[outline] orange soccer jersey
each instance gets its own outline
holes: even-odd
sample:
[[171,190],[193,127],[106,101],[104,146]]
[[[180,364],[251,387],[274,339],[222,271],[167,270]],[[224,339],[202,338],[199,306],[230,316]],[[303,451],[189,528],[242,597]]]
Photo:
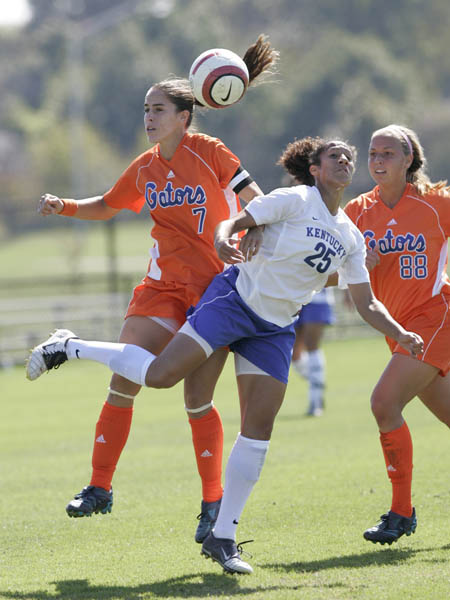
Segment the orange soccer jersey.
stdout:
[[381,262],[370,274],[372,287],[376,296],[397,320],[401,321],[441,292],[450,296],[450,282],[446,272],[448,257],[448,239],[450,235],[450,197],[437,193],[431,193],[423,197],[418,195],[413,186],[408,184],[402,197],[393,209],[386,206],[381,200],[378,194],[378,186],[348,203],[344,210],[364,235],[367,246],[373,248],[378,243]]
[[164,159],[160,153],[158,144],[135,159],[112,188],[104,196],[104,201],[111,207],[129,209],[139,213],[146,202],[154,223],[152,234],[154,245],[150,252],[151,257],[148,274],[151,280],[200,287],[206,287],[214,276],[223,270],[223,264],[216,255],[213,243],[215,228],[219,221],[229,218],[240,210],[237,193],[251,181],[248,173],[241,168],[239,159],[219,140],[203,134],[185,133],[171,160]]
[[[406,327],[428,311],[426,319],[430,326],[430,309],[436,317],[435,333],[423,330],[425,342],[436,344],[433,352],[437,353],[437,344],[447,358],[430,361],[445,372],[450,358],[450,344],[448,338],[450,327],[450,281],[446,272],[448,260],[448,239],[450,235],[450,197],[443,192],[434,191],[421,197],[412,185],[408,184],[400,201],[391,209],[384,204],[379,196],[378,186],[369,192],[361,195],[347,204],[345,211],[363,234],[368,248],[375,248],[377,243],[381,261],[370,273],[371,284],[375,295],[387,308],[394,318]],[[397,348],[392,341],[390,350]]]

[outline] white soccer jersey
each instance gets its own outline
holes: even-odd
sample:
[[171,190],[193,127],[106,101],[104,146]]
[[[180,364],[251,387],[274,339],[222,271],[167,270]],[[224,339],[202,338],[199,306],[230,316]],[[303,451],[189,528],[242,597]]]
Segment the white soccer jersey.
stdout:
[[236,285],[239,293],[248,306],[261,317],[282,327],[286,326],[295,320],[296,314],[302,305],[309,303],[314,294],[323,288],[329,275],[338,271],[341,279],[351,284],[369,282],[369,275],[365,265],[365,247],[363,235],[340,208],[337,215],[332,215],[323,201],[317,188],[304,185],[291,187],[277,189],[267,195],[253,199],[245,208],[253,217],[257,225],[265,225],[262,245],[257,255],[249,262],[239,264],[240,273]]

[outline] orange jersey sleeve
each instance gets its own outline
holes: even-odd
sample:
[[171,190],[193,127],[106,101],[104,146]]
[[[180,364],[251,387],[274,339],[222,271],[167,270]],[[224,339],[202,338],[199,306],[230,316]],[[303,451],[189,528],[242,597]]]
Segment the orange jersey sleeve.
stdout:
[[433,297],[442,293],[450,296],[450,282],[446,272],[448,261],[448,239],[450,235],[450,196],[435,192],[421,197],[412,185],[408,184],[402,197],[393,209],[387,207],[379,197],[378,187],[349,202],[344,210],[361,231],[369,248],[379,245],[380,263],[370,272],[371,284],[376,297],[383,303],[397,320],[401,321],[408,317],[418,307],[423,305]]
[[160,155],[158,145],[137,158],[122,175],[116,185],[104,195],[105,203],[116,208],[129,208],[138,212],[146,203],[153,221],[152,237],[155,243],[152,249],[148,275],[152,279],[182,283],[208,284],[214,275],[223,270],[223,263],[218,259],[213,244],[215,227],[220,221],[231,217],[241,209],[236,193],[251,181],[250,175],[241,168],[239,159],[219,140],[203,134],[186,133],[173,156],[169,161]]
[[155,158],[155,148],[153,148],[137,157],[121,175],[115,185],[107,192],[103,196],[104,202],[113,208],[128,209],[133,211],[139,213],[145,203],[145,197],[143,191],[137,184],[138,176],[142,168],[149,168]]

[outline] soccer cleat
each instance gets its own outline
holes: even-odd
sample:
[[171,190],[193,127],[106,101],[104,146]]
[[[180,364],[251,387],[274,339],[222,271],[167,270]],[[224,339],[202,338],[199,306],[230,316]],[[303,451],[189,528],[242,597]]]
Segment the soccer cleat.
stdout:
[[310,406],[306,414],[308,416],[321,417],[323,414],[323,409],[320,407],[312,407]]
[[310,386],[310,394],[312,397],[310,400],[309,406],[306,415],[309,416],[319,417],[323,415],[325,402],[324,399],[324,395],[325,385],[316,383],[312,383]]
[[212,532],[211,532],[204,541],[202,547],[201,554],[219,563],[227,573],[232,573],[249,574],[253,572],[253,568],[247,563],[241,559],[242,548],[242,544],[247,543],[254,540],[249,540],[238,544],[233,540],[225,538],[216,538]]
[[374,543],[379,542],[382,546],[386,543],[389,545],[398,540],[401,536],[405,534],[409,536],[416,531],[417,523],[415,509],[413,508],[412,516],[408,518],[391,511],[385,514],[380,517],[381,521],[376,525],[366,530],[363,535],[365,539]]
[[66,511],[69,517],[88,517],[92,516],[92,513],[98,514],[99,512],[103,514],[110,513],[112,509],[113,501],[113,494],[112,489],[108,492],[103,488],[90,485],[83,488],[66,507]]
[[31,350],[30,355],[26,363],[26,376],[31,381],[35,380],[45,372],[54,368],[56,369],[67,360],[66,345],[69,339],[78,338],[75,334],[69,330],[65,329],[57,329],[48,339]]
[[198,544],[203,542],[212,530],[217,519],[221,502],[221,497],[219,500],[212,502],[201,501],[201,513],[197,517],[199,523],[195,535],[195,540]]

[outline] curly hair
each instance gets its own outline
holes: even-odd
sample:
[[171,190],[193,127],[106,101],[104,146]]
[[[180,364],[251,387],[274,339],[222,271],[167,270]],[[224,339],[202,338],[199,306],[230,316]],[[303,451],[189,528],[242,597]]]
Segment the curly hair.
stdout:
[[311,186],[315,185],[315,180],[309,169],[311,165],[320,165],[320,155],[332,145],[341,144],[348,147],[352,154],[354,161],[356,161],[356,149],[345,142],[338,140],[329,140],[319,137],[307,137],[289,143],[277,162],[280,165],[299,183]]

